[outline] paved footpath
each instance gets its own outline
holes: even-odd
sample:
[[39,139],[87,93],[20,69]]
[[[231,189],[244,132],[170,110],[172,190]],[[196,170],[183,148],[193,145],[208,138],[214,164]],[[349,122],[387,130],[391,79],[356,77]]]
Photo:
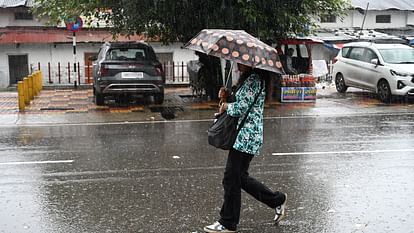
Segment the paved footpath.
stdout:
[[[93,103],[93,93],[91,89],[56,89],[54,90],[43,90],[26,108],[24,112],[26,114],[60,113],[76,113],[99,112],[112,112],[114,113],[143,112],[145,107],[154,107],[150,99],[138,100],[134,102],[116,102],[112,100],[107,101],[105,106],[98,106]],[[161,106],[180,106],[187,103],[192,109],[211,109],[217,105],[214,102],[201,100],[197,98],[193,98],[190,88],[166,88],[166,98],[165,103]],[[6,92],[0,92],[0,113],[18,113],[17,91],[8,91]]]
[[[104,112],[119,113],[142,112],[147,108],[155,108],[148,99],[139,101],[126,103],[111,101],[107,101],[106,106],[96,106],[93,101],[93,94],[91,88],[75,89],[71,88],[65,89],[51,89],[47,90],[43,90],[26,108],[24,114],[43,114],[72,113]],[[166,88],[166,99],[162,107],[186,107],[195,110],[212,110],[218,106],[214,101],[208,101],[193,97],[190,88]],[[17,91],[0,92],[0,114],[14,114],[18,113]],[[334,87],[318,88],[318,98],[328,96],[335,92]],[[267,106],[274,106],[281,103],[276,102],[271,102]],[[295,106],[300,106],[301,104],[296,103]]]
[[[132,102],[123,102],[107,101],[105,106],[96,106],[93,101],[93,94],[91,89],[66,89],[44,90],[34,99],[24,112],[18,112],[17,91],[0,92],[0,125],[18,124],[65,123],[136,121],[190,120],[210,119],[217,108],[217,102],[193,97],[190,88],[167,88],[165,102],[161,105],[156,105],[149,99]],[[381,103],[372,93],[351,89],[345,94],[336,93],[334,85],[319,87],[316,102],[300,103],[281,103],[276,101],[266,102],[265,117],[273,117],[302,115],[353,114],[360,112],[367,112],[376,113],[384,110],[402,113],[412,111],[413,107],[413,101],[407,102],[396,102],[389,105]]]
[[0,114],[9,113],[17,113],[18,111],[18,105],[17,96],[17,92],[0,92]]

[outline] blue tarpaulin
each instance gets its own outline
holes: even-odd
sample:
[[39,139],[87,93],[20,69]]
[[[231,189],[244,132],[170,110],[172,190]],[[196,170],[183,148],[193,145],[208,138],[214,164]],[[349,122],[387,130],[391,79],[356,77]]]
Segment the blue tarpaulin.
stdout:
[[324,43],[324,46],[328,48],[333,49],[340,50],[343,46],[345,44],[341,43],[336,44],[330,43]]

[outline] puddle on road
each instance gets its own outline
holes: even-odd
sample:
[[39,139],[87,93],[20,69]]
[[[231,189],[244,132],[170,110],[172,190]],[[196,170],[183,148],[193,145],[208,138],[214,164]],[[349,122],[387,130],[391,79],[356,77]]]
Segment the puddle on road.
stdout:
[[163,118],[167,120],[171,120],[175,118],[177,112],[182,112],[184,111],[183,107],[175,106],[151,106],[153,107],[149,107],[152,113],[153,112],[159,112]]

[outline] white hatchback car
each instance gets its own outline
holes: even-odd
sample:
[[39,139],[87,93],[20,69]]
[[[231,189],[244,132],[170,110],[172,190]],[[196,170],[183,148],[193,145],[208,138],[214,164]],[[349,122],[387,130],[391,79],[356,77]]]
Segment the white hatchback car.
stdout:
[[378,94],[381,101],[386,102],[390,102],[393,95],[398,96],[414,96],[414,48],[401,44],[380,44],[369,42],[355,42],[344,45],[334,62],[333,71],[337,91],[341,93],[345,93],[348,87],[354,87],[369,90]]

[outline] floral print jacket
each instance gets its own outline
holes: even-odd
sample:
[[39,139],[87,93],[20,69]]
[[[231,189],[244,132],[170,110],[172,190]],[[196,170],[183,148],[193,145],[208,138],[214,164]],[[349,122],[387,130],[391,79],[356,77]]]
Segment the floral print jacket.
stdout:
[[252,73],[243,83],[237,91],[235,95],[236,101],[232,103],[228,103],[227,112],[230,116],[239,117],[239,124],[240,124],[249,108],[251,104],[255,101],[255,97],[258,95],[262,85],[264,86],[256,102],[251,109],[245,122],[238,135],[235,143],[232,147],[236,150],[253,155],[259,155],[263,142],[263,117],[265,93],[264,81],[256,74]]

